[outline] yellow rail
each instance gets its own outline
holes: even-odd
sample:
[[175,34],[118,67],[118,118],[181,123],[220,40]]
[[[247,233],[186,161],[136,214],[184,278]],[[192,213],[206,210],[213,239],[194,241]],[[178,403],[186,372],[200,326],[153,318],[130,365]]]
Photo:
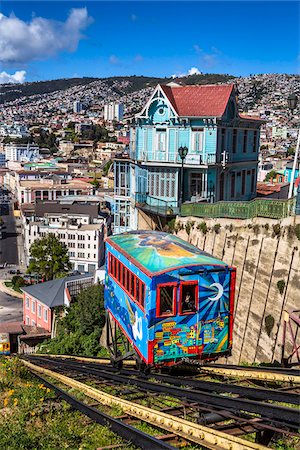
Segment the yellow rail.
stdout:
[[105,405],[116,405],[122,408],[123,411],[128,414],[162,429],[169,431],[212,450],[266,450],[266,447],[224,433],[165,413],[157,411],[139,404],[118,398],[66,376],[23,360],[22,362],[32,371],[46,375],[57,380],[66,385],[76,389]]
[[[65,355],[45,354],[40,354],[36,353],[34,354],[30,354],[30,356],[46,357],[53,358],[72,359],[85,361],[89,362],[93,362],[101,364],[110,364],[110,360],[108,359],[102,359],[89,357],[79,356]],[[131,360],[124,360],[123,363],[125,365],[132,366],[136,364],[135,361]]]
[[276,372],[271,372],[256,371],[254,367],[253,370],[233,369],[229,367],[227,368],[222,368],[210,366],[202,366],[201,371],[209,372],[220,375],[223,375],[240,378],[248,378],[257,379],[265,381],[280,382],[292,382],[296,384],[300,384],[300,376],[296,375],[285,374],[281,374]]

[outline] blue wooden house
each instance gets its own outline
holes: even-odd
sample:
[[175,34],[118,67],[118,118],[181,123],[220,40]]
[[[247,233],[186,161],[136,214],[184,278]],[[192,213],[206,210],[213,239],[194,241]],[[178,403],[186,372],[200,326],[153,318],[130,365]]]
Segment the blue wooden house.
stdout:
[[[135,118],[135,125],[131,131],[130,159],[126,160],[116,160],[115,165],[115,221],[116,233],[138,228],[139,212],[169,220],[170,216],[178,214],[181,202],[208,202],[250,200],[256,196],[256,185],[261,119],[238,114],[237,93],[234,84],[221,85],[181,86],[171,83],[167,85],[158,85],[142,110]],[[187,147],[188,152],[183,165],[178,153],[179,147]]]

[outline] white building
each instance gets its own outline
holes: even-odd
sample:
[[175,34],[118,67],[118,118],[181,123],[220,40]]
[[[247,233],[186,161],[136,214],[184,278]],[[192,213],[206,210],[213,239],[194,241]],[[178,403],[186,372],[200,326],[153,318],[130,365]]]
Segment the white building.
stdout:
[[83,106],[81,102],[76,100],[76,101],[73,102],[73,112],[75,113],[79,113],[83,110]]
[[30,246],[36,239],[44,237],[50,233],[56,235],[63,244],[67,245],[69,256],[73,269],[82,272],[93,272],[99,268],[103,259],[104,251],[104,219],[98,218],[91,223],[90,216],[82,214],[66,214],[48,213],[42,219],[25,221],[23,230],[24,234],[24,247],[26,263],[28,266],[30,258]]
[[40,159],[39,147],[35,145],[29,144],[25,145],[13,144],[8,144],[4,146],[5,154],[5,159],[8,161],[29,162],[33,162],[36,161]]
[[124,109],[123,104],[117,103],[112,103],[104,105],[104,120],[107,121],[112,121],[114,120],[119,121],[123,119]]
[[6,163],[6,157],[4,152],[0,152],[0,167],[5,167]]
[[3,137],[21,138],[26,137],[30,135],[26,126],[25,125],[17,124],[10,125],[6,124],[0,124],[0,136]]

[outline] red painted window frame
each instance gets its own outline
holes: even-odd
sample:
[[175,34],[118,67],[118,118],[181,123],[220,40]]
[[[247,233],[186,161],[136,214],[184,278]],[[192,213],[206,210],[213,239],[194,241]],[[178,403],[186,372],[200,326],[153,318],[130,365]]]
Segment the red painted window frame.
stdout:
[[[177,291],[178,283],[176,282],[169,282],[167,283],[162,283],[157,285],[156,290],[156,318],[170,317],[174,317],[176,314]],[[167,286],[173,286],[173,304],[172,313],[166,314],[159,314],[160,312],[160,304],[161,300],[160,295],[160,288],[165,287]]]
[[[199,285],[197,280],[193,280],[189,281],[185,281],[180,283],[179,288],[178,310],[178,316],[194,315],[197,313],[199,305]],[[195,307],[196,311],[186,312],[182,312],[182,287],[184,286],[187,285],[196,286],[195,293],[196,298]]]
[[233,341],[233,328],[234,308],[235,293],[236,281],[236,268],[232,266],[230,276],[230,288],[229,309],[229,345],[231,348]]
[[[108,257],[109,264],[108,267],[108,273],[126,293],[130,298],[133,301],[144,311],[145,298],[146,288],[145,283],[139,278],[122,263],[116,256],[109,252]],[[134,296],[129,291],[130,288],[129,279],[132,275],[133,279],[133,284]],[[139,297],[137,300],[137,292],[136,285],[138,281],[140,284],[139,293]],[[142,284],[144,287],[144,298],[142,298]],[[115,265],[116,270],[114,274],[112,269]],[[123,273],[124,277],[125,285],[123,283]],[[128,279],[127,287],[125,286]]]

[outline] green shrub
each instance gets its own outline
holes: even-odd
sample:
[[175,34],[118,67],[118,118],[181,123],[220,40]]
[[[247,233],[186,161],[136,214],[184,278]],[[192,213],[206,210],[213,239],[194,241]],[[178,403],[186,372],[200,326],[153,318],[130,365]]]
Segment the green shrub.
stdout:
[[270,338],[270,335],[275,323],[275,320],[273,316],[271,315],[269,315],[265,317],[265,328],[268,335]]
[[22,286],[26,285],[26,283],[23,277],[18,275],[16,275],[12,278],[11,282],[14,289],[18,289]]
[[105,314],[103,294],[103,285],[95,285],[83,290],[71,304],[70,308],[66,309],[67,313],[63,318],[59,320],[57,329],[58,329],[57,337],[51,340],[46,341],[39,346],[39,351],[43,353],[64,354],[73,354],[91,356],[97,356],[101,351],[100,338],[105,321]]
[[253,227],[253,231],[255,234],[256,235],[260,234],[259,233],[260,228],[258,224],[255,224]]
[[297,224],[295,227],[295,234],[299,241],[300,239],[300,224]]
[[167,223],[167,231],[170,233],[174,233],[172,232],[176,231],[176,218],[174,218],[170,220]]
[[189,236],[191,232],[191,231],[193,228],[193,226],[195,222],[192,222],[188,221],[185,226],[185,230],[188,235]]
[[202,234],[206,235],[205,234],[207,233],[208,229],[207,225],[205,221],[202,222],[197,225],[197,229],[202,232]]
[[277,287],[281,295],[283,294],[285,287],[286,284],[284,280],[279,280],[277,283]]
[[219,234],[221,227],[222,226],[218,223],[213,226],[213,231],[217,234]]
[[275,236],[280,236],[281,232],[281,229],[280,224],[275,224],[271,227],[273,227],[273,232]]

